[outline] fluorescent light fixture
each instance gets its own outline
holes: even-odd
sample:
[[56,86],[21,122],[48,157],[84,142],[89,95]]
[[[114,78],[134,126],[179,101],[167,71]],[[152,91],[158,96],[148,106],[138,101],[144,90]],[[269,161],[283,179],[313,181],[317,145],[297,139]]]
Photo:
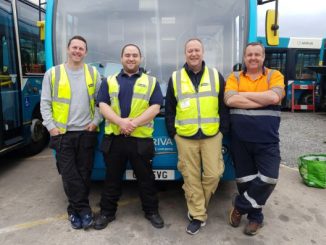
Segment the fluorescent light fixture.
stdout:
[[162,41],[174,41],[177,39],[174,37],[164,37],[163,36]]
[[139,10],[147,11],[151,10],[155,10],[157,5],[157,0],[139,0]]
[[162,17],[161,22],[163,24],[175,24],[175,17]]

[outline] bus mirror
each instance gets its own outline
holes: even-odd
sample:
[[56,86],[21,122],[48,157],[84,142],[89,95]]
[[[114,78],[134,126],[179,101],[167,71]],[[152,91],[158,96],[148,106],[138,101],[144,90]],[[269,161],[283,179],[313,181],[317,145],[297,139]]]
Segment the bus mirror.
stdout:
[[37,21],[37,26],[39,27],[40,33],[40,40],[45,40],[45,21]]
[[277,12],[274,10],[267,10],[266,14],[266,18],[265,25],[266,23],[265,29],[266,41],[267,45],[271,46],[275,46],[279,45],[279,30],[278,32],[279,27],[277,23],[277,15],[276,17]]

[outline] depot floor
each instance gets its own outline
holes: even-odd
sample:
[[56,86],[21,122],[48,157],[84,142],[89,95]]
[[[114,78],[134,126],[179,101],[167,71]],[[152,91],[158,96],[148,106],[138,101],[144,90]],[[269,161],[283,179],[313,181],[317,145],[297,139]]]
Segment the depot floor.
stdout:
[[[246,221],[245,217],[239,228],[234,228],[228,225],[227,221],[232,195],[236,190],[234,182],[225,182],[220,185],[209,206],[207,225],[195,236],[188,235],[184,230],[187,224],[186,209],[181,183],[160,183],[160,212],[165,221],[165,228],[155,230],[143,216],[141,209],[135,182],[128,182],[124,184],[124,193],[120,202],[116,221],[112,222],[106,229],[99,231],[91,229],[87,231],[71,229],[65,213],[67,203],[62,187],[61,179],[56,170],[55,163],[50,151],[47,149],[37,155],[29,158],[0,158],[0,244],[122,244],[231,244],[265,245],[270,244],[293,244],[297,245],[318,244],[326,244],[326,190],[306,187],[302,183],[297,170],[282,166],[280,172],[280,179],[276,188],[264,209],[265,217],[265,225],[259,234],[251,238],[242,233]],[[98,211],[98,204],[103,182],[92,183],[92,192],[90,198],[94,211]]]

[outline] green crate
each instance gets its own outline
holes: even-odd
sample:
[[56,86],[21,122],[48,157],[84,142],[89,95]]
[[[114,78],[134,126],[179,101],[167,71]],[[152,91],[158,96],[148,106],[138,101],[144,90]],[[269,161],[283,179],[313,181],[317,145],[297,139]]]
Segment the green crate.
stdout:
[[312,187],[322,188],[326,188],[326,154],[309,154],[301,156],[298,159],[298,165],[300,174],[305,184]]

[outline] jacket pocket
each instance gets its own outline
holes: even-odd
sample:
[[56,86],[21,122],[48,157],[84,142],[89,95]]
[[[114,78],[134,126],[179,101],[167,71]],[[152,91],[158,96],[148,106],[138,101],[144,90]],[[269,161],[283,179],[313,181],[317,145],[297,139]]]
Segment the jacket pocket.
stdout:
[[49,148],[56,150],[54,151],[59,151],[60,149],[61,142],[63,135],[59,134],[60,135],[52,136],[50,137],[49,146]]

